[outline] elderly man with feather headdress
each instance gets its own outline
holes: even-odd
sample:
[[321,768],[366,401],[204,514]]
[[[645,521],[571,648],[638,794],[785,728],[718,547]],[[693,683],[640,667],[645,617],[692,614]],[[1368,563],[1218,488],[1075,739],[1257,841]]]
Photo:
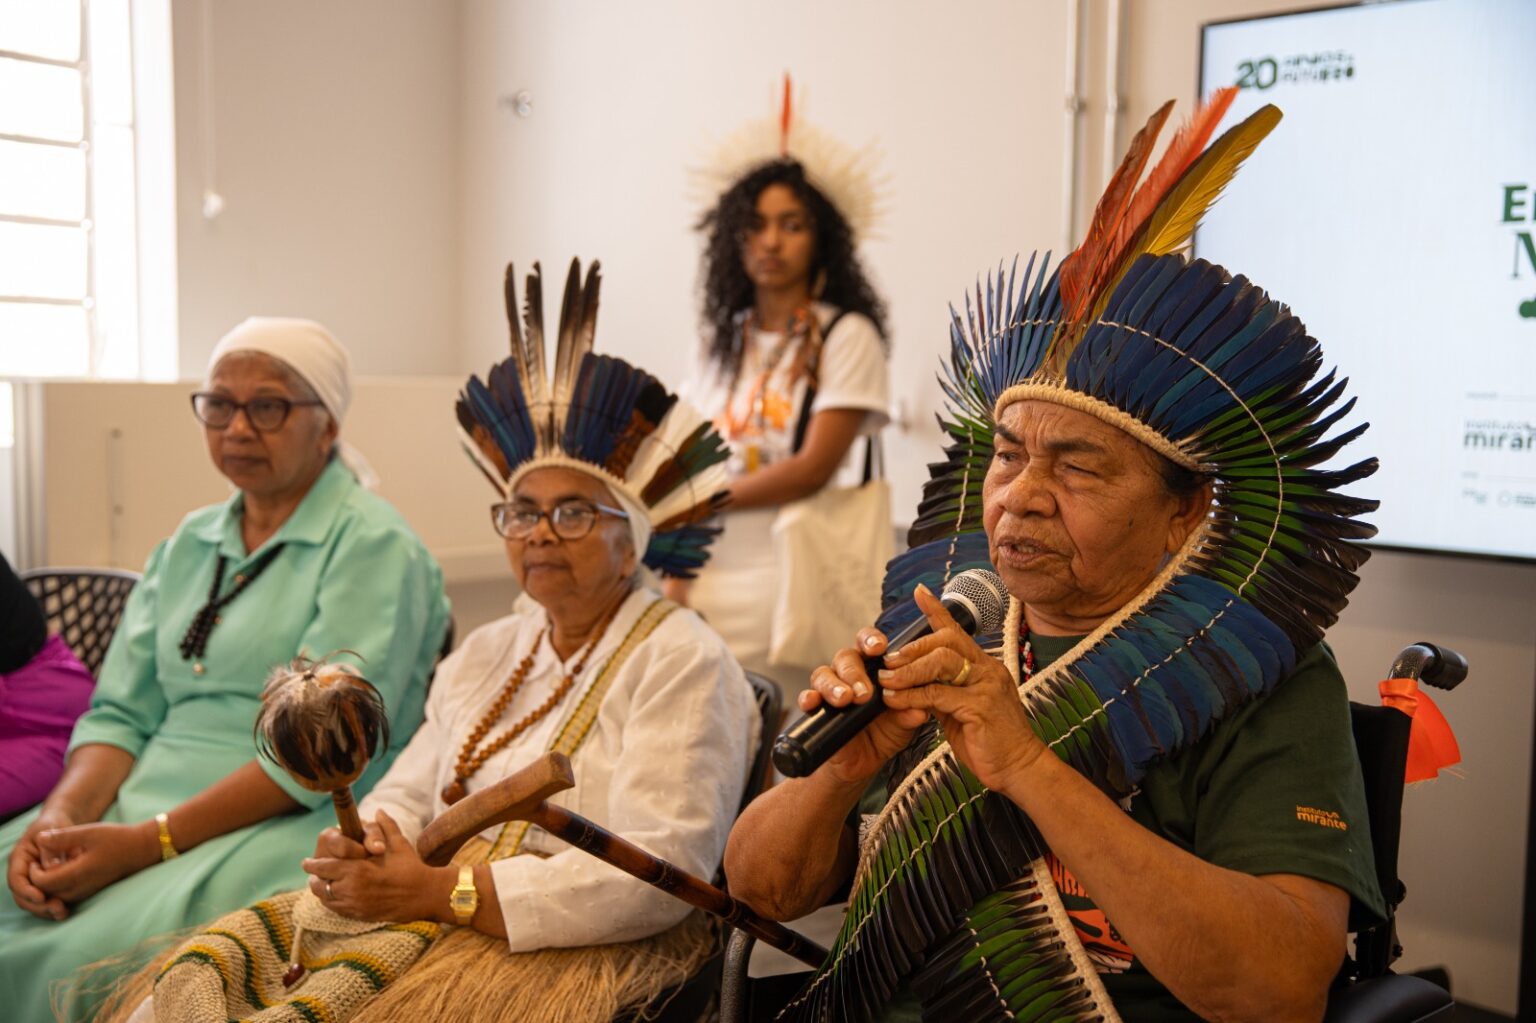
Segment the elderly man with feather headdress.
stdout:
[[[781,920],[820,904],[852,877],[849,912],[830,957],[780,1019],[898,1019],[922,1007],[923,1018],[976,1020],[1319,1019],[1351,922],[1381,913],[1344,683],[1321,637],[1345,603],[1372,528],[1353,519],[1376,505],[1338,492],[1375,470],[1372,458],[1340,469],[1318,468],[1364,427],[1324,439],[1350,408],[1301,322],[1245,279],[1175,253],[1237,166],[1280,118],[1267,106],[1204,149],[1232,90],[1198,113],[1139,190],[1135,189],[1168,106],[1141,132],[1099,206],[1087,240],[1053,272],[1032,259],[1021,277],[991,278],[953,322],[948,460],[935,467],[906,552],[886,574],[887,613],[814,675],[800,707],[867,701],[878,684],[887,710],[810,776],[775,787],[749,807],[731,836],[726,867],[735,894]],[[1011,600],[1001,636],[971,638],[933,596],[953,574],[973,566],[995,567]],[[934,629],[867,672],[861,658],[886,654],[887,637],[922,614]]]

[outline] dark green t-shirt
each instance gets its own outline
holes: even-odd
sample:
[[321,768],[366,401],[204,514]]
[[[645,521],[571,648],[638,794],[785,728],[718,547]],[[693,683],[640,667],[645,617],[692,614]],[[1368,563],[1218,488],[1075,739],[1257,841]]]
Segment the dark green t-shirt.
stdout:
[[[1306,654],[1277,690],[1225,719],[1199,745],[1152,767],[1129,802],[1129,814],[1140,824],[1209,863],[1253,875],[1288,873],[1314,878],[1345,890],[1353,898],[1352,921],[1357,925],[1380,919],[1384,907],[1375,877],[1363,787],[1351,729],[1346,686],[1329,649],[1321,643]],[[1137,1021],[1197,1019],[1139,964],[1092,902],[1069,877],[1058,873],[1058,888],[1122,1018]],[[1037,670],[1042,669],[1074,647],[1081,637],[1032,637]],[[903,991],[882,1018],[887,1021],[919,1020],[917,1002]],[[877,810],[886,797],[883,784],[867,795]],[[1169,912],[1177,912],[1178,893],[1167,894]]]

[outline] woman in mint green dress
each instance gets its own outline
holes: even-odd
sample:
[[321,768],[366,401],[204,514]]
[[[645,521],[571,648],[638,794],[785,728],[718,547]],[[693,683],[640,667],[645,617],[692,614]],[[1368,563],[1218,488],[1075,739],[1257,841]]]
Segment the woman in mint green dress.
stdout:
[[354,651],[388,706],[393,741],[355,786],[361,797],[382,774],[421,722],[426,678],[444,636],[448,612],[438,565],[396,511],[358,481],[369,477],[365,465],[336,438],[351,393],[347,354],[322,326],[300,320],[249,319],[220,341],[212,356],[207,387],[193,398],[211,459],[238,490],[227,502],[195,511],[152,553],[118,627],[91,704],[74,731],[63,776],[41,807],[0,827],[10,898],[0,902],[0,1016],[23,1023],[51,1020],[49,985],[56,981],[69,1016],[89,1014],[108,976],[94,975],[87,987],[68,975],[85,964],[117,955],[124,969],[134,966],[146,939],[195,924],[305,881],[299,864],[333,816],[328,798],[308,792],[256,756],[251,731],[268,670],[295,657]]

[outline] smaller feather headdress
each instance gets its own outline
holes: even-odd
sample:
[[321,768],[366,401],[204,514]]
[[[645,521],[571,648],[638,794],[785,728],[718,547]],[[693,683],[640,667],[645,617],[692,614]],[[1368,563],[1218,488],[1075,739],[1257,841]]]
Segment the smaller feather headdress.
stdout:
[[767,163],[789,159],[803,167],[808,181],[836,208],[848,224],[856,243],[872,236],[884,214],[885,179],[879,173],[880,154],[873,142],[855,149],[795,114],[790,76],[786,72],[778,116],[753,121],[718,142],[705,165],[694,169],[691,175],[699,204],[709,206],[750,172]]
[[600,286],[599,264],[594,260],[583,281],[579,260],[572,261],[564,289],[553,367],[546,371],[541,267],[536,263],[525,281],[525,302],[520,325],[513,266],[507,266],[504,291],[511,336],[511,356],[492,366],[484,379],[471,375],[455,407],[467,452],[504,498],[509,498],[522,475],[541,467],[567,467],[587,473],[604,482],[630,514],[644,564],[667,575],[690,579],[708,557],[708,547],[720,529],[703,524],[724,506],[728,449],[709,421],[650,374],[622,360],[592,352]]

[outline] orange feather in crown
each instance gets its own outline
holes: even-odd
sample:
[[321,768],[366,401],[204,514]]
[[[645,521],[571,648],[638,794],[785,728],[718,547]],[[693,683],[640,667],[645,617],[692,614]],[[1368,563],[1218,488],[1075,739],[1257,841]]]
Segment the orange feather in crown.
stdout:
[[1121,255],[1156,207],[1182,175],[1204,150],[1214,131],[1229,109],[1239,90],[1233,85],[1215,91],[1191,116],[1173,137],[1164,153],[1135,194],[1130,210],[1122,222],[1113,249],[1115,257]]
[[1132,140],[1126,155],[1107,186],[1098,204],[1084,240],[1063,262],[1060,268],[1060,286],[1064,309],[1069,320],[1077,320],[1093,293],[1092,283],[1102,276],[1102,268],[1113,256],[1111,249],[1132,202],[1135,190],[1162,127],[1172,109],[1174,101],[1170,100],[1157,110]]
[[1172,101],[1159,108],[1132,141],[1126,155],[1102,197],[1084,242],[1064,261],[1061,271],[1062,293],[1068,319],[1079,320],[1087,313],[1091,296],[1098,295],[1125,264],[1124,256],[1154,211],[1202,152],[1238,93],[1236,86],[1218,90],[1190,116],[1174,137],[1143,183],[1136,187],[1172,106]]
[[1187,245],[1203,214],[1211,207],[1246,158],[1281,119],[1280,111],[1268,104],[1220,136],[1208,149],[1205,144],[1230,106],[1237,90],[1229,88],[1217,91],[1189,120],[1141,187],[1131,197],[1126,195],[1145,166],[1147,155],[1166,116],[1167,106],[1158,110],[1136,137],[1095,214],[1088,238],[1064,260],[1060,271],[1064,327],[1053,340],[1044,363],[1059,371],[1085,325],[1099,314],[1112,291],[1137,256],[1166,254]]
[[785,71],[780,120],[780,157],[787,159],[789,154],[789,135],[792,123],[793,114],[792,109],[792,87],[790,74]]

